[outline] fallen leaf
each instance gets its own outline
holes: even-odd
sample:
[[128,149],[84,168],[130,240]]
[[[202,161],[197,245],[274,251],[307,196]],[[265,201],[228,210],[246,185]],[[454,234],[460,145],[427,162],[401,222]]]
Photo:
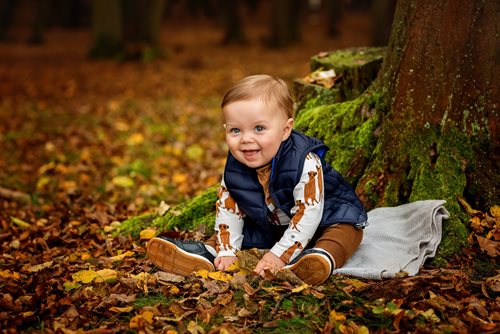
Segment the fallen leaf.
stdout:
[[96,272],[95,273],[95,282],[98,283],[115,280],[117,277],[117,272],[111,269],[104,269]]
[[48,261],[41,264],[35,265],[29,268],[29,271],[32,272],[37,272],[42,270],[46,268],[50,268],[53,264],[53,261]]
[[162,217],[163,216],[170,210],[170,205],[169,205],[163,201],[161,201],[159,207],[158,205],[157,212],[158,216]]
[[116,176],[111,181],[113,185],[125,188],[130,188],[134,186],[134,180],[131,178],[127,176]]
[[153,238],[156,234],[156,230],[152,228],[148,228],[143,230],[140,232],[140,238],[144,240],[148,240]]
[[487,253],[489,256],[494,257],[498,256],[500,253],[500,241],[490,240],[480,236],[476,235],[477,240],[482,251]]
[[95,278],[96,276],[96,272],[92,270],[83,270],[73,274],[72,277],[74,282],[81,282],[85,284],[92,282]]
[[16,224],[17,225],[22,228],[26,228],[26,229],[31,227],[32,226],[28,223],[18,218],[12,217],[11,215],[10,219],[11,217],[12,222]]
[[120,307],[119,307],[114,306],[110,308],[108,309],[112,312],[119,313],[127,313],[131,312],[134,308],[132,306]]
[[171,273],[160,271],[158,271],[153,274],[155,278],[158,282],[162,284],[171,283],[179,283],[185,280],[185,276],[178,275]]
[[127,257],[133,256],[135,253],[132,251],[127,251],[123,253],[112,257],[107,258],[109,259],[109,260],[114,262],[115,261],[120,261]]

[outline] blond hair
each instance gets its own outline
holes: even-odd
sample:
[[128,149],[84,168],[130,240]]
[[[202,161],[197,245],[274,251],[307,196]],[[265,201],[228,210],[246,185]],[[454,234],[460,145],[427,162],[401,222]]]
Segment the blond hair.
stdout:
[[221,109],[233,102],[246,100],[250,100],[254,98],[259,97],[267,104],[275,103],[285,114],[289,118],[293,118],[293,102],[290,91],[286,83],[280,78],[264,74],[259,74],[246,77],[234,85],[224,96],[221,105]]

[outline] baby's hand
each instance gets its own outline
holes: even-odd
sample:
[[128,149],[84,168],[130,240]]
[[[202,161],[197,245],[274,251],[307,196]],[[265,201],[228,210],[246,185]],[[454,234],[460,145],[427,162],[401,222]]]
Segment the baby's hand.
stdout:
[[274,254],[270,252],[267,252],[258,263],[253,272],[261,276],[266,279],[270,278],[266,274],[266,269],[270,271],[273,274],[277,272],[277,271],[285,266],[285,262],[279,258],[279,257]]
[[223,257],[219,257],[215,258],[214,263],[214,265],[217,270],[221,270],[223,271],[230,267],[238,258],[235,256],[221,256]]

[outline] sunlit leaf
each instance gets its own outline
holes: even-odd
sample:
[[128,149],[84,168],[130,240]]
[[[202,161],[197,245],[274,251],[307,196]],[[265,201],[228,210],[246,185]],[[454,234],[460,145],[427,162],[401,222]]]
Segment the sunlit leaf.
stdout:
[[203,158],[204,152],[203,148],[201,146],[197,144],[192,144],[194,145],[191,145],[187,148],[186,153],[189,159],[197,161],[199,161]]
[[294,293],[298,293],[303,291],[303,290],[308,288],[310,286],[306,283],[303,284],[291,290],[293,291],[290,292]]
[[103,269],[96,272],[95,273],[95,280],[93,280],[97,283],[114,280],[117,278],[117,273],[115,270],[109,269]]
[[112,257],[109,257],[109,260],[114,261],[120,261],[127,257],[133,256],[136,254],[132,251],[127,251],[123,253]]
[[337,322],[342,322],[346,321],[346,318],[345,314],[341,313],[338,313],[334,310],[332,310],[329,315],[329,320],[334,323]]
[[225,273],[221,271],[213,271],[215,272],[210,272],[208,273],[208,277],[212,279],[224,282],[229,282],[232,280],[233,276],[227,273]]
[[128,138],[127,143],[128,145],[132,146],[137,145],[143,143],[145,138],[144,138],[143,134],[139,133],[134,133]]
[[163,201],[161,201],[159,207],[158,205],[157,212],[158,216],[162,217],[163,216],[170,210],[170,205],[169,205]]
[[157,233],[155,229],[149,228],[145,229],[140,232],[140,238],[146,240],[148,240],[154,237],[156,234]]
[[12,217],[12,216],[10,217],[13,223],[22,228],[30,228],[31,226],[32,225],[28,223],[23,220],[19,219],[20,218]]
[[132,306],[120,307],[113,306],[108,309],[112,312],[119,313],[127,313],[131,312],[134,308]]
[[499,205],[495,205],[491,207],[490,210],[491,215],[496,218],[500,218],[500,207]]
[[112,183],[113,185],[125,188],[130,188],[134,186],[134,180],[131,178],[127,176],[117,176],[112,179]]
[[63,286],[64,286],[65,291],[70,291],[78,288],[82,285],[81,284],[74,281],[66,281],[68,282],[64,282]]
[[44,187],[50,183],[51,179],[50,177],[46,176],[41,176],[37,181],[36,185],[36,189],[39,191],[44,188]]
[[35,265],[30,267],[29,270],[31,272],[37,272],[46,268],[50,268],[53,264],[53,261],[48,261],[41,264]]
[[6,278],[19,279],[21,278],[20,274],[16,272],[12,272],[11,270],[7,269],[3,270],[0,270],[0,277]]
[[187,182],[189,175],[186,173],[175,171],[172,176],[172,181],[177,184],[182,184],[186,182]]
[[95,278],[96,276],[96,272],[92,270],[82,270],[78,272],[77,272],[72,275],[73,280],[76,282],[81,282],[85,284],[92,282]]

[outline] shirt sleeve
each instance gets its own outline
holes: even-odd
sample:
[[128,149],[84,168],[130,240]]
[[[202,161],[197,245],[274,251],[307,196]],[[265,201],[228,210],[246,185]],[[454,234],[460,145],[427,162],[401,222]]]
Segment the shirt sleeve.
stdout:
[[216,250],[219,256],[235,256],[235,252],[241,249],[243,238],[243,219],[244,215],[240,210],[237,204],[231,196],[225,185],[224,180],[222,180],[218,195],[218,199],[216,203],[216,213],[215,230],[217,234],[217,243]]
[[293,215],[288,226],[280,240],[271,248],[271,252],[282,259],[285,263],[289,263],[294,258],[305,248],[312,238],[316,231],[322,219],[324,203],[323,180],[322,166],[321,161],[317,155],[313,153],[309,153],[306,157],[301,177],[299,182],[295,187],[293,193],[295,204],[291,211]]

